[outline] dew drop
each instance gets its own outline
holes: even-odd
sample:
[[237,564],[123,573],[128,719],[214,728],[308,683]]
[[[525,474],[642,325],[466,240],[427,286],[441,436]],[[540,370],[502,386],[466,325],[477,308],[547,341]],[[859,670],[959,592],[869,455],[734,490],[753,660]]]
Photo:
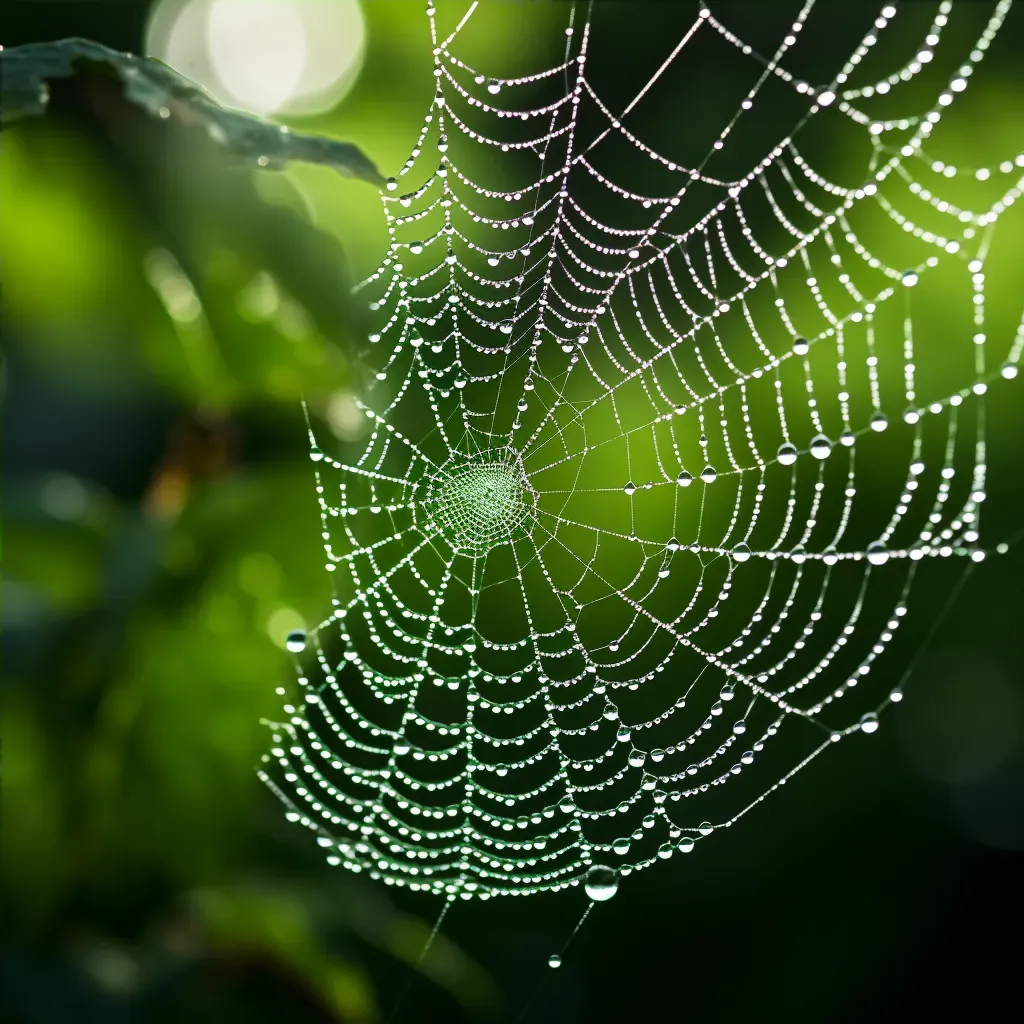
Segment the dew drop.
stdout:
[[714,831],[714,827],[710,822],[704,821],[698,827],[699,833],[703,836],[709,836]]
[[309,454],[311,461],[317,462],[322,461],[324,457],[323,453],[317,446],[312,446]]
[[741,542],[732,549],[732,556],[734,560],[741,563],[749,560],[751,556],[751,550],[745,542]]
[[612,845],[613,852],[614,852],[618,855],[623,855],[627,854],[630,848],[631,842],[630,838],[626,837],[622,837],[615,840]]
[[798,456],[798,452],[796,448],[792,443],[786,442],[779,446],[777,453],[777,457],[780,464],[787,466],[791,465],[796,462]]
[[870,417],[869,424],[872,430],[876,432],[882,432],[888,427],[888,419],[886,415],[879,410]]
[[386,189],[393,192],[397,190],[397,182],[395,178],[391,177],[386,180]]
[[679,473],[676,481],[679,486],[688,487],[692,482],[693,478],[691,474],[685,471]]
[[908,287],[912,287],[918,283],[919,278],[918,274],[915,270],[909,269],[902,273],[901,278],[901,282]]
[[889,558],[889,552],[884,542],[879,540],[869,544],[866,550],[867,559],[873,565],[879,566],[885,564]]
[[637,489],[635,484],[631,480],[625,484],[623,489],[625,494],[629,496],[633,495]]
[[822,434],[818,434],[810,441],[810,452],[812,456],[820,460],[824,460],[831,454],[832,444],[828,437]]
[[590,867],[585,876],[584,883],[586,893],[594,901],[605,901],[611,898],[616,894],[619,883],[619,872],[614,868],[599,864],[595,864]]
[[307,641],[305,631],[297,630],[289,633],[286,638],[285,645],[288,650],[294,653],[299,653],[305,650]]
[[845,430],[840,434],[839,441],[844,447],[852,447],[855,442],[855,436],[851,430]]
[[876,732],[879,727],[879,721],[877,716],[874,712],[870,712],[863,715],[860,720],[859,725],[862,732],[869,734]]
[[628,763],[633,767],[639,768],[644,765],[646,758],[646,754],[643,750],[633,749],[628,756]]
[[393,751],[396,756],[403,756],[411,750],[409,742],[405,738],[400,738],[395,741],[393,748]]
[[708,465],[701,471],[701,478],[704,483],[709,484],[713,483],[717,478],[717,472],[713,466]]
[[803,356],[809,353],[809,342],[805,338],[797,336],[793,342],[793,350],[796,355]]
[[557,954],[552,954],[548,959],[548,966],[553,969],[559,968],[562,964],[562,957]]

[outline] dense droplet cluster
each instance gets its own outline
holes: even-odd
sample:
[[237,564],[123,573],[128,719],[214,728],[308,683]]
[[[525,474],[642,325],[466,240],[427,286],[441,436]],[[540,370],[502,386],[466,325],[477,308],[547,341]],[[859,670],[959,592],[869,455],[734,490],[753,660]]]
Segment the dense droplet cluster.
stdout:
[[[927,94],[923,76],[952,16],[944,1],[911,62],[865,85],[850,84],[897,14],[887,5],[830,82],[810,86],[785,67],[806,29],[808,4],[769,60],[703,9],[675,57],[714,34],[762,71],[700,163],[690,165],[643,142],[627,116],[662,73],[655,74],[621,115],[613,113],[586,72],[591,25],[569,26],[563,63],[532,75],[496,80],[451,52],[465,21],[442,40],[431,7],[436,93],[408,162],[381,192],[391,243],[380,267],[361,287],[377,320],[363,354],[373,382],[361,403],[367,431],[357,453],[335,458],[310,438],[334,610],[317,628],[286,638],[298,669],[298,696],[288,696],[261,775],[287,805],[287,817],[313,830],[329,861],[402,886],[471,898],[582,885],[593,902],[611,898],[624,875],[680,853],[741,817],[838,739],[878,729],[878,711],[904,696],[888,662],[919,567],[957,557],[981,560],[980,522],[986,491],[983,398],[992,382],[1015,378],[1024,346],[1024,323],[1010,342],[987,333],[985,263],[998,218],[1021,197],[1024,154],[971,172],[925,156],[944,111],[962,93],[1010,9],[1002,0],[970,52],[916,117],[876,118],[871,103],[917,78],[916,104]],[[740,177],[716,173],[716,159],[757,112],[766,81],[796,93],[807,115]],[[919,344],[914,331],[933,273],[960,290],[974,334]],[[842,183],[813,163],[802,143],[820,122],[830,145],[839,129],[853,131],[871,156]],[[993,189],[982,210],[967,210],[937,195],[944,180],[967,175]],[[511,185],[477,184],[466,157],[484,148],[500,153]],[[623,151],[638,156],[664,190],[646,195],[625,186]],[[966,364],[936,354],[942,346],[971,356]]]

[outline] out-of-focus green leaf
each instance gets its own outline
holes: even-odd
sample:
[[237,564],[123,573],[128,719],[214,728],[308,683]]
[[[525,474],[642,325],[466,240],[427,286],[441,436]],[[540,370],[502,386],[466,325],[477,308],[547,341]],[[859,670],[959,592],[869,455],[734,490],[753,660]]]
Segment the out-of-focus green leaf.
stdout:
[[72,38],[54,42],[25,45],[0,52],[0,120],[5,126],[19,119],[44,113],[49,102],[49,80],[82,74],[103,74],[116,76],[124,84],[124,96],[156,117],[172,117],[204,127],[210,136],[238,157],[263,167],[283,167],[291,160],[324,165],[344,175],[380,185],[385,181],[375,165],[353,144],[317,136],[298,134],[243,113],[222,107],[203,89],[158,60],[122,53],[89,40]]

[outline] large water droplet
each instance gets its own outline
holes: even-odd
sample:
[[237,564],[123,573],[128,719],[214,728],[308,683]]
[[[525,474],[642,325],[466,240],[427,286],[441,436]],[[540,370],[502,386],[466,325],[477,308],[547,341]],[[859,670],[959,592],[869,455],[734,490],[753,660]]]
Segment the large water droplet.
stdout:
[[395,741],[393,748],[394,755],[403,756],[409,752],[411,748],[407,739],[400,738]]
[[585,892],[594,901],[605,901],[611,898],[616,894],[619,883],[619,873],[617,869],[603,865],[595,864],[588,870],[584,879]]
[[646,754],[643,750],[633,749],[628,756],[628,763],[633,767],[639,768],[644,765],[646,758]]
[[309,454],[311,461],[318,462],[323,460],[324,456],[322,451],[317,446],[312,446]]
[[873,565],[879,566],[884,564],[888,561],[889,553],[885,543],[879,540],[869,544],[866,550],[867,559]]
[[693,478],[691,474],[684,470],[677,475],[677,484],[684,487],[689,486],[692,482]]
[[625,484],[623,489],[625,494],[629,496],[633,495],[637,489],[635,484],[631,480]]
[[626,837],[622,837],[614,840],[612,844],[613,853],[614,852],[619,855],[623,855],[627,854],[630,848],[631,842],[630,838]]
[[779,446],[777,453],[778,461],[783,465],[791,465],[796,462],[798,456],[798,452],[795,446],[791,442],[786,442]]
[[873,431],[880,432],[884,431],[888,425],[888,419],[886,415],[880,411],[872,415],[869,421],[869,425]]
[[751,556],[751,551],[748,545],[743,542],[739,542],[732,550],[732,556],[734,560],[741,563],[749,560]]
[[705,821],[698,826],[698,830],[702,836],[709,836],[714,830],[714,826],[709,822]]
[[297,630],[289,633],[286,638],[285,645],[288,650],[294,653],[299,653],[305,650],[307,641],[305,631]]
[[917,272],[911,268],[902,273],[901,278],[901,282],[908,287],[912,287],[918,283],[919,277]]
[[859,725],[862,732],[870,734],[876,732],[879,727],[879,723],[877,714],[870,712],[861,717]]
[[562,957],[558,954],[552,954],[548,959],[548,964],[551,969],[559,968],[562,964]]
[[713,466],[708,465],[701,471],[701,479],[707,484],[713,483],[717,478],[717,472]]
[[809,351],[809,342],[805,338],[797,336],[793,342],[793,350],[795,354],[801,356],[806,355]]
[[831,454],[832,444],[828,437],[822,434],[818,434],[810,441],[810,452],[812,456],[820,460],[824,460]]

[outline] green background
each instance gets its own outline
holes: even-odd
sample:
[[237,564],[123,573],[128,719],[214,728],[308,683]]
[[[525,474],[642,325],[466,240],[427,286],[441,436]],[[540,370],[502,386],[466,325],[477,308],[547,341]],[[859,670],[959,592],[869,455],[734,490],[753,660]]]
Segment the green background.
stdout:
[[[334,872],[254,777],[278,687],[292,672],[281,643],[289,628],[319,621],[329,603],[299,395],[308,396],[319,435],[330,437],[331,399],[354,386],[351,339],[362,330],[346,286],[375,267],[385,236],[376,190],[315,166],[251,175],[185,156],[135,111],[84,114],[73,83],[55,89],[52,116],[5,133],[0,164],[4,306],[3,880],[0,925],[0,1016],[15,1021],[382,1021],[413,977],[395,1021],[515,1021],[545,1022],[919,1019],[963,1001],[977,1019],[997,1019],[1012,994],[1024,843],[1024,681],[1019,636],[1023,589],[1019,547],[976,572],[878,735],[853,738],[696,855],[633,876],[591,916],[557,973],[542,966],[576,924],[582,893],[454,906],[430,958],[410,971],[440,906]],[[288,123],[357,142],[387,175],[403,163],[434,88],[426,20],[418,3],[366,3],[369,48],[355,88],[332,113]],[[1015,10],[943,141],[947,153],[969,165],[991,163],[1024,148],[1024,10]],[[625,104],[689,23],[696,5],[596,4],[593,71],[612,107]],[[81,35],[139,53],[148,4],[24,1],[5,8],[4,45]],[[472,41],[474,62],[499,74],[555,61],[565,4],[484,4]],[[991,489],[984,537],[1000,541],[1021,525],[1024,488],[1019,384],[993,388],[989,410]],[[713,95],[728,67],[698,46],[644,103],[650,141],[717,126]],[[993,272],[993,331],[1008,344],[1020,315],[1022,219],[1011,210]],[[871,21],[869,4],[828,4],[817,15],[821,42],[804,71],[810,81]],[[749,3],[713,6],[726,24],[767,51],[798,5]],[[175,264],[152,259],[153,249],[171,253],[200,291],[206,324],[174,316]],[[917,328],[939,346],[948,309],[921,308]],[[935,5],[906,4],[905,39],[918,38]],[[973,3],[958,24],[975,35],[992,5]]]

